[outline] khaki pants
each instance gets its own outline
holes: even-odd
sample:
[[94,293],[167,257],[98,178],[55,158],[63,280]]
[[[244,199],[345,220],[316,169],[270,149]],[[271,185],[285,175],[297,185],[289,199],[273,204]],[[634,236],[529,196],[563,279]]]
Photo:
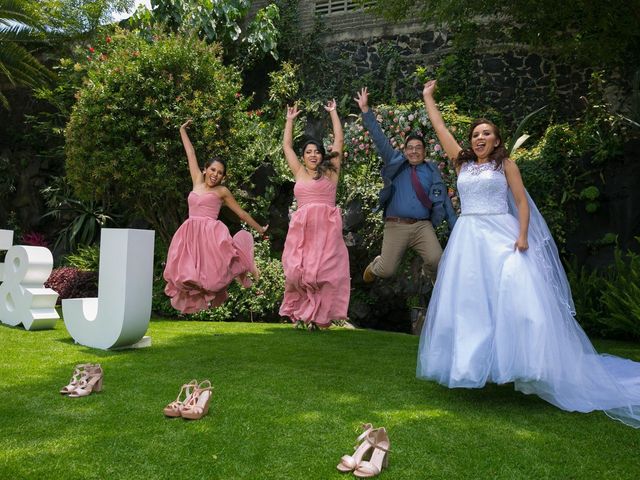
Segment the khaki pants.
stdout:
[[423,268],[424,272],[431,280],[435,281],[438,264],[442,254],[442,248],[437,238],[434,228],[428,219],[411,224],[405,224],[386,222],[384,228],[382,250],[381,255],[375,258],[370,265],[372,273],[381,278],[388,278],[394,274],[407,248],[411,248],[420,255],[424,263]]

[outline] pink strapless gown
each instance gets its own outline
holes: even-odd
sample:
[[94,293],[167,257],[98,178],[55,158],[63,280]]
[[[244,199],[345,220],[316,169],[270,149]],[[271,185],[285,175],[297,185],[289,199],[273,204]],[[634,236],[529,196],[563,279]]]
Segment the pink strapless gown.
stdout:
[[280,315],[289,317],[292,322],[303,320],[308,323],[313,322],[322,327],[329,327],[332,320],[347,318],[347,312],[350,294],[350,280],[348,252],[342,236],[342,221],[340,209],[335,206],[336,185],[324,176],[316,181],[296,181],[294,192],[299,208],[292,215],[282,257],[282,262],[286,279],[284,298],[280,310]]
[[253,238],[249,232],[241,230],[232,238],[227,227],[217,219],[222,203],[221,198],[214,192],[199,194],[192,192],[188,195],[189,217],[178,229],[174,235],[168,251],[167,261],[163,276],[167,283],[165,293],[171,297],[171,303],[174,308],[184,313],[192,313],[222,304],[228,298],[227,287],[236,277],[246,288],[252,283],[246,276],[247,272],[255,271]]

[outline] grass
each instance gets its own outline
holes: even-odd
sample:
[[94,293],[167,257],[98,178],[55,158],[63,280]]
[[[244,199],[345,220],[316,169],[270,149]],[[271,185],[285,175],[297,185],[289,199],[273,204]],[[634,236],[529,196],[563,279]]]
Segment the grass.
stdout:
[[[334,468],[343,454],[351,453],[361,422],[387,426],[391,441],[390,468],[382,473],[382,479],[448,479],[467,478],[638,479],[640,432],[596,412],[589,414],[563,412],[538,398],[515,392],[512,385],[490,386],[480,390],[452,390],[414,378],[418,338],[404,334],[337,328],[322,332],[298,331],[289,325],[152,321],[149,330],[154,345],[147,349],[110,352],[91,349],[74,344],[60,321],[55,330],[34,332],[0,326],[0,478],[255,479],[351,479]],[[198,421],[164,418],[162,408],[175,398],[183,382],[210,378],[215,388],[209,415]],[[104,391],[86,398],[70,399],[57,393],[68,381],[75,363],[100,362],[105,370]],[[640,345],[620,342],[599,342],[598,349],[640,360]]]

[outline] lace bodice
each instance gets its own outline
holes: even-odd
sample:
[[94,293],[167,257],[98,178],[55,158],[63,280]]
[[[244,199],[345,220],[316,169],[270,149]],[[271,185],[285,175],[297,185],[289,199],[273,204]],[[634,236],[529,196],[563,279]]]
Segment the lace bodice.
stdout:
[[508,187],[504,173],[502,169],[496,170],[493,162],[478,164],[470,162],[463,164],[459,174],[457,183],[461,204],[461,215],[496,214],[503,214],[508,213],[507,193]]

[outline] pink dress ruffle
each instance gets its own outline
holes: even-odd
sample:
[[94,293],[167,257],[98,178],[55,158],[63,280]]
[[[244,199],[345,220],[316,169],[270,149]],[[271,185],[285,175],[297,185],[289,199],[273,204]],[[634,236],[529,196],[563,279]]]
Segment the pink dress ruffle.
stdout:
[[342,219],[340,210],[335,204],[337,186],[324,176],[317,180],[296,182],[294,192],[299,208],[292,215],[282,257],[282,262],[286,279],[284,298],[279,313],[295,322],[302,320],[308,323],[313,322],[322,327],[329,327],[332,320],[346,319],[350,294],[350,278],[348,253],[342,234]]
[[246,273],[255,271],[253,238],[249,232],[241,230],[232,237],[226,225],[217,219],[222,203],[221,198],[214,192],[199,194],[192,192],[188,195],[189,217],[178,229],[174,235],[169,248],[166,265],[163,276],[167,283],[165,292],[171,299],[172,306],[183,313],[192,313],[222,304],[228,297],[227,290],[228,286],[236,277],[245,288],[252,284]]

